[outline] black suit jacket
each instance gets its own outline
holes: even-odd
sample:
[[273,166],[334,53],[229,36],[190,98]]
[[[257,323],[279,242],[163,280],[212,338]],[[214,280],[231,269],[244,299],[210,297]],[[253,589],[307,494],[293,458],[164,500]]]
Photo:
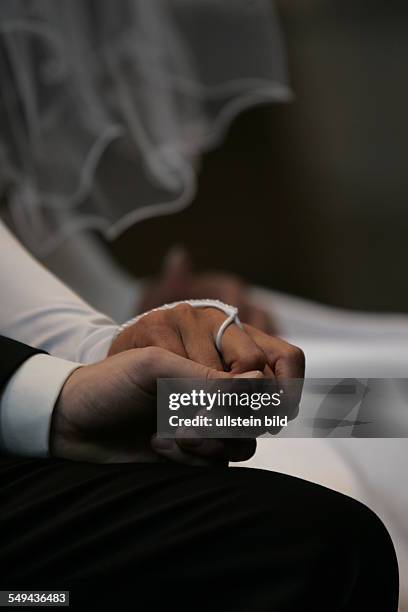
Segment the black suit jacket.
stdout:
[[20,366],[25,361],[35,354],[43,353],[43,351],[33,348],[9,338],[0,335],[0,393],[14,373]]

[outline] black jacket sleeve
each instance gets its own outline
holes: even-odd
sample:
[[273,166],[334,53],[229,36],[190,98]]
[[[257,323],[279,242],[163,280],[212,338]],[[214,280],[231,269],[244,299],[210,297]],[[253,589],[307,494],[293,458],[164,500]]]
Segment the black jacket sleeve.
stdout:
[[44,353],[43,351],[33,348],[9,338],[0,335],[0,394],[9,380],[20,366],[24,362],[35,354]]

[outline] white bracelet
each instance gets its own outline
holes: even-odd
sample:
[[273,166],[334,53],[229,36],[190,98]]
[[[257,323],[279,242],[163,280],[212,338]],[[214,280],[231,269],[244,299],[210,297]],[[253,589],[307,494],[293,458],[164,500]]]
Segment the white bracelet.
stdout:
[[231,305],[226,304],[218,300],[206,299],[194,299],[192,300],[188,300],[175,302],[158,307],[140,314],[119,326],[116,332],[116,337],[123,331],[137,322],[142,318],[153,312],[171,309],[181,304],[187,304],[194,308],[215,308],[222,311],[227,317],[218,330],[215,339],[215,345],[218,351],[221,352],[221,348],[222,338],[226,330],[231,324],[235,324],[242,329],[242,324],[238,316],[238,309]]

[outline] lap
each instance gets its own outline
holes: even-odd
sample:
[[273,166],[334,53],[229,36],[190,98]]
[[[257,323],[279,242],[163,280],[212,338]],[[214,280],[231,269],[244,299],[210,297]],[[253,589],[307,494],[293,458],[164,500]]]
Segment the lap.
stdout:
[[[379,541],[391,559],[392,554],[385,530],[378,519],[358,502],[325,488],[282,474],[242,468],[194,468],[169,464],[119,464],[99,465],[74,463],[55,460],[9,460],[0,463],[0,476],[3,486],[2,526],[1,530],[3,575],[1,588],[69,588],[83,599],[84,587],[101,590],[104,598],[132,592],[138,602],[177,598],[179,609],[184,609],[180,597],[196,597],[195,609],[207,609],[212,594],[218,600],[236,598],[234,610],[247,609],[250,601],[253,610],[292,610],[299,598],[310,596],[316,590],[310,567],[318,571],[321,602],[338,586],[339,565],[333,562],[335,552],[339,563],[343,560],[342,579],[353,581],[355,546],[349,547],[353,537],[361,546],[372,547]],[[369,571],[382,579],[382,564],[372,564]],[[321,609],[314,593],[315,610]]]

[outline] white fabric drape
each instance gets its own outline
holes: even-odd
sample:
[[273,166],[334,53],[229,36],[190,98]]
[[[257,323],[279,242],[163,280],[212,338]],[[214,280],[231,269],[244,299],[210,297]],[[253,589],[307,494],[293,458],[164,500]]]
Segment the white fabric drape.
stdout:
[[2,0],[0,8],[0,194],[5,193],[15,226],[24,242],[37,253],[49,252],[62,236],[84,227],[102,230],[109,237],[114,237],[130,225],[146,217],[175,211],[190,203],[195,191],[197,161],[201,152],[219,142],[232,119],[241,111],[255,104],[286,100],[290,97],[279,25],[270,0],[67,0]]

